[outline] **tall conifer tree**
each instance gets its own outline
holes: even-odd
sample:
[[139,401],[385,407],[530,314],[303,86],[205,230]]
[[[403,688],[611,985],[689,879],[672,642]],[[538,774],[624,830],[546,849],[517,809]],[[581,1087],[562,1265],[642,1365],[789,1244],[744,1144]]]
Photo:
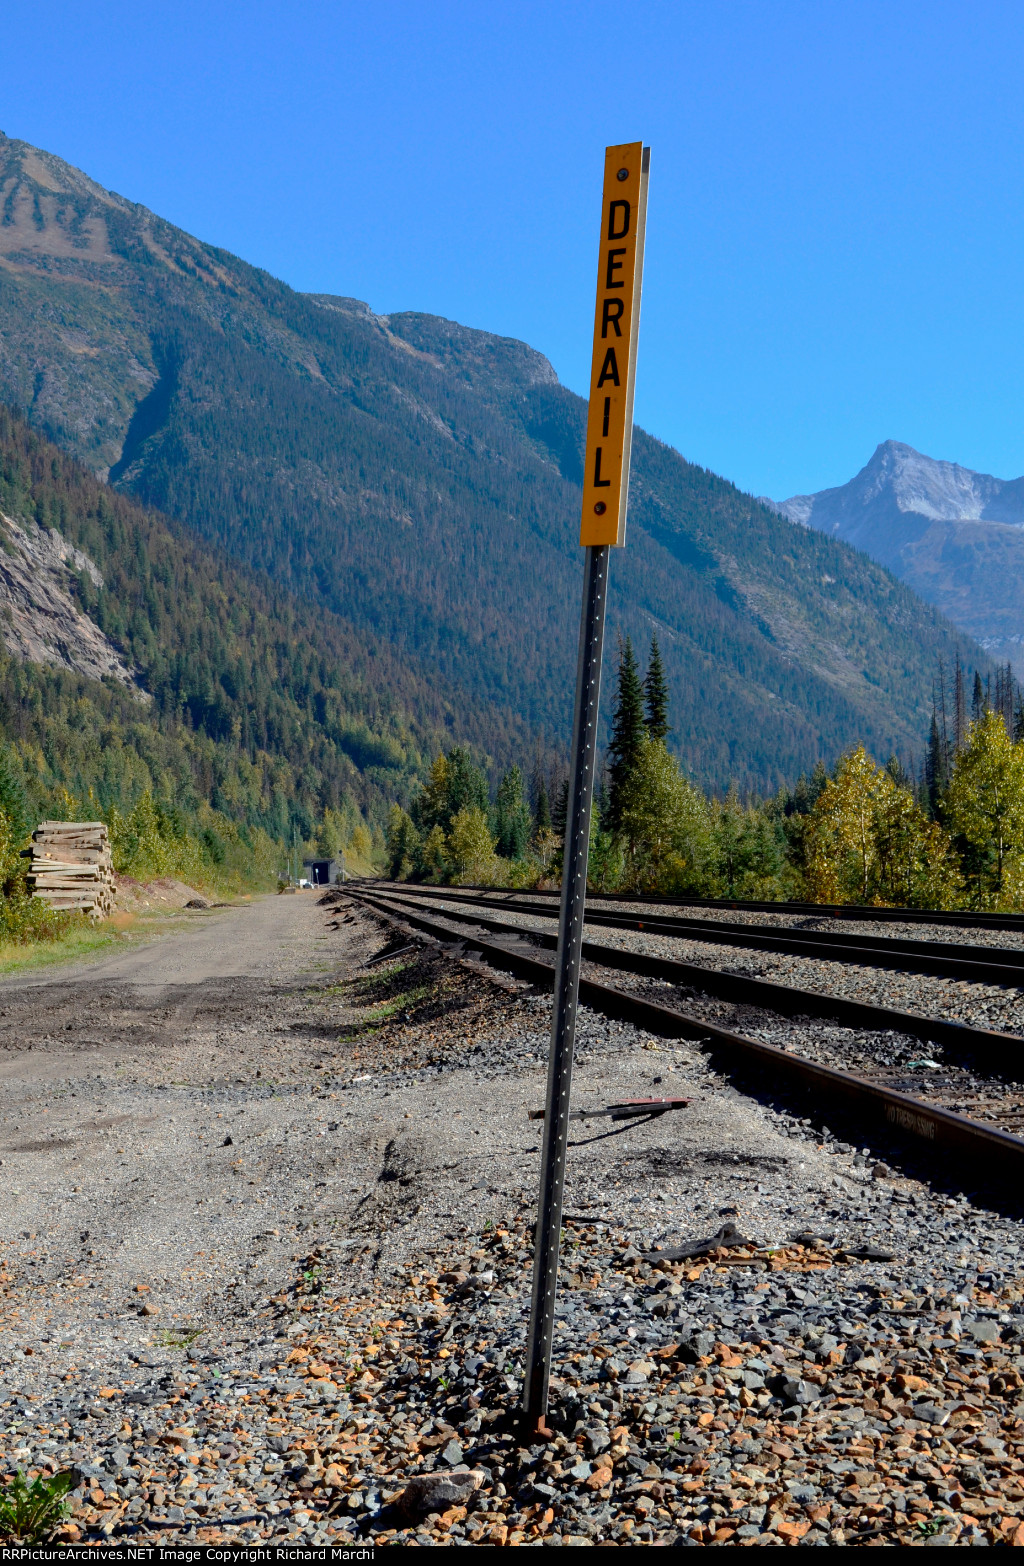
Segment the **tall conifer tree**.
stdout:
[[563,840],[566,831],[569,802],[569,781],[567,777],[560,782],[556,793],[554,806],[552,812],[552,827]]
[[25,792],[20,778],[13,748],[8,744],[0,747],[0,810],[7,818],[10,825],[12,843],[19,847],[28,831],[28,809]]
[[967,725],[964,680],[964,670],[958,650],[956,659],[954,689],[954,753],[959,754],[966,741]]
[[670,731],[668,720],[669,689],[656,636],[652,636],[648,669],[643,684],[644,706],[644,719],[647,730],[652,739],[664,740]]
[[550,808],[546,786],[542,776],[538,781],[534,819],[535,832],[539,834],[550,829],[552,824]]
[[608,822],[613,831],[620,826],[625,786],[639,755],[645,728],[644,717],[644,693],[631,640],[628,636],[620,647],[617,696],[608,751],[610,760]]
[[513,860],[522,860],[525,856],[531,828],[530,814],[524,797],[522,773],[518,766],[513,765],[504,775],[498,787],[495,811],[496,851],[500,856]]
[[947,786],[949,777],[949,762],[948,745],[941,732],[936,711],[933,707],[930,732],[925,767],[925,776],[928,802],[932,815],[936,815],[938,805]]

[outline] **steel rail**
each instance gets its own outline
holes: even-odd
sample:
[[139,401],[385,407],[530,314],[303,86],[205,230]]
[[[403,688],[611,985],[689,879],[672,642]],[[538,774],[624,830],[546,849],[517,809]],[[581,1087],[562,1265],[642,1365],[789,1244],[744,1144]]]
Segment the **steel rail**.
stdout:
[[[892,1031],[917,1038],[926,1043],[941,1043],[972,1054],[989,1069],[1024,1076],[1024,1037],[976,1027],[963,1023],[731,973],[683,961],[628,951],[596,942],[583,941],[583,958],[600,966],[666,980],[729,1002],[752,1005],[786,1016],[816,1017],[879,1032]],[[447,921],[486,929],[508,939],[535,944],[550,949],[556,945],[555,935],[480,915],[478,910],[445,909],[438,914]],[[412,896],[390,892],[385,900],[401,909],[423,909]],[[383,894],[359,894],[380,900]],[[458,937],[449,929],[448,940]]]
[[[1024,951],[994,949],[958,943],[932,942],[753,926],[724,921],[700,920],[657,914],[633,915],[595,909],[587,905],[586,924],[695,940],[706,943],[777,952],[849,964],[898,970],[1024,989]],[[556,917],[554,909],[521,899],[507,898],[499,900],[472,893],[417,887],[414,895],[455,901],[469,906],[496,909],[548,919]]]
[[[634,1023],[662,1036],[687,1038],[713,1045],[715,1052],[761,1068],[776,1081],[802,1086],[827,1098],[845,1100],[891,1131],[905,1132],[934,1148],[979,1156],[1005,1174],[1024,1175],[1024,1139],[853,1073],[829,1067],[643,997],[584,977],[580,979],[579,1000],[606,1016]],[[477,936],[472,943],[490,965],[552,988],[555,967],[537,956]],[[392,924],[420,930],[442,944],[450,944],[454,933],[438,921],[400,906],[396,910],[390,898],[360,890],[359,899]]]
[[[614,893],[588,892],[589,901],[636,902],[651,906],[688,907],[783,914],[805,917],[844,919],[861,922],[890,922],[961,926],[965,928],[984,928],[1024,934],[1024,913],[989,913],[971,910],[948,911],[879,907],[849,904],[839,905],[820,904],[798,901],[758,901],[706,898],[684,895],[674,898],[661,895],[619,892]],[[559,898],[559,891],[545,889],[532,892],[531,896]],[[482,886],[466,887],[467,891],[492,892],[496,889]],[[367,884],[382,886],[394,885],[367,878]]]

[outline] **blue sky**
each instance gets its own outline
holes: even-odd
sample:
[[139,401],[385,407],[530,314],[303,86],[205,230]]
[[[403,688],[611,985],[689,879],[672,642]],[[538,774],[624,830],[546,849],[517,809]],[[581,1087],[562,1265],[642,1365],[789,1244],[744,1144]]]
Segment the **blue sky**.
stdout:
[[526,340],[547,354],[568,386],[585,390],[596,261],[596,221],[604,144],[642,137],[653,150],[636,418],[652,432],[751,491],[781,497],[846,481],[888,436],[1006,478],[1024,473],[1023,5],[998,3],[687,0],[367,3],[82,0],[37,0],[5,13],[0,129],[58,153],[111,187],[302,288],[358,296],[379,310],[421,309]]

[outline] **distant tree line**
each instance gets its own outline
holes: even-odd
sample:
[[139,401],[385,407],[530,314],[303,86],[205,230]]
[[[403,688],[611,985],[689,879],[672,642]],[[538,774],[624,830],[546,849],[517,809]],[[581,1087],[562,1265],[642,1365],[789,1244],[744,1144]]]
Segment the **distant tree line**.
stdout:
[[[723,798],[710,797],[694,784],[668,749],[670,694],[656,637],[643,676],[629,637],[619,648],[614,713],[592,827],[589,876],[593,889],[670,895],[943,908],[1015,908],[1024,906],[1024,698],[1008,664],[985,682],[976,672],[968,702],[965,667],[938,668],[929,747],[918,771],[894,757],[879,765],[860,744],[845,752],[829,771],[822,763],[767,800],[741,800],[734,788]],[[485,776],[463,749],[455,748],[435,761],[428,783],[407,811],[394,805],[387,830],[387,873],[392,879],[521,887],[556,883],[560,875],[569,781],[535,772],[528,786],[518,765],[507,769],[491,799]]]

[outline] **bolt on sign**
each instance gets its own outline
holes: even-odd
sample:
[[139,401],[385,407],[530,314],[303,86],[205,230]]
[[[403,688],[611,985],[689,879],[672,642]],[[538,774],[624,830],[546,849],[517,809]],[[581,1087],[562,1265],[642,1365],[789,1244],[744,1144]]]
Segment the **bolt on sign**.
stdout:
[[593,353],[582,508],[581,545],[624,546],[647,199],[650,149],[638,142],[606,148]]

